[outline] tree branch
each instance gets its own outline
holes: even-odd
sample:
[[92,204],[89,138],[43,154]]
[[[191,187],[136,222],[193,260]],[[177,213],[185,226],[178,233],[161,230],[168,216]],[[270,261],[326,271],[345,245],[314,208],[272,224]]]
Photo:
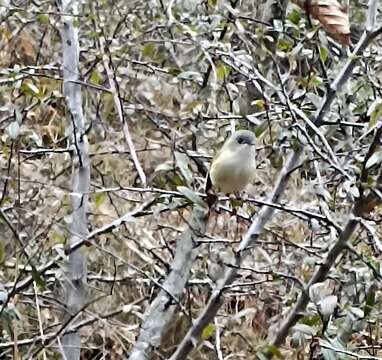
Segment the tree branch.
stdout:
[[164,333],[172,318],[177,305],[173,301],[172,297],[179,298],[183,292],[190,275],[190,271],[197,254],[196,249],[198,239],[205,231],[208,215],[208,210],[204,208],[195,206],[188,228],[181,234],[177,244],[176,251],[171,271],[164,282],[161,290],[146,312],[140,331],[140,334],[137,341],[134,345],[130,355],[129,360],[147,360],[151,358],[151,354],[153,347],[158,346]]
[[[74,244],[87,236],[87,216],[88,196],[90,184],[90,164],[85,120],[82,108],[82,102],[81,85],[75,82],[79,79],[79,52],[78,29],[73,23],[73,18],[69,15],[61,15],[62,24],[61,31],[63,59],[63,92],[66,100],[72,136],[71,142],[74,149],[72,156],[72,216],[70,245]],[[69,268],[68,281],[66,285],[66,311],[64,321],[80,310],[84,304],[86,277],[87,272],[86,265],[86,258],[82,249],[78,249],[69,255]],[[76,360],[80,358],[80,335],[77,331],[63,337],[63,347],[64,357],[68,360]],[[60,9],[63,14],[71,14],[75,15],[79,13],[79,1],[61,0]]]

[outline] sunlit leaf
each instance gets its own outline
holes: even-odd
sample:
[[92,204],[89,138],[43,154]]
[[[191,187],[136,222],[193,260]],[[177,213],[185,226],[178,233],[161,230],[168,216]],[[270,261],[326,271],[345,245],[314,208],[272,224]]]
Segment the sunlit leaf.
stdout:
[[371,155],[369,159],[368,159],[366,163],[365,168],[368,169],[377,164],[380,164],[382,160],[382,150],[380,149]]
[[327,59],[328,59],[329,52],[327,48],[322,46],[319,48],[319,52],[320,58],[323,64],[325,64]]
[[217,79],[221,81],[225,79],[229,74],[230,72],[230,68],[228,67],[223,63],[219,63],[216,67],[216,69]]
[[105,192],[97,192],[95,195],[95,203],[97,207],[103,204],[107,198],[107,193]]
[[293,23],[293,24],[298,25],[301,18],[301,13],[295,8],[290,11],[289,11],[287,19]]
[[367,116],[370,116],[369,127],[370,128],[374,126],[381,117],[382,115],[382,100],[381,98],[377,98],[370,106],[367,112]]
[[204,341],[205,340],[211,337],[213,334],[215,330],[215,325],[211,323],[209,323],[209,324],[205,326],[202,332],[201,337]]
[[49,24],[49,19],[48,15],[44,14],[38,14],[36,18],[37,18],[37,19],[40,23],[45,25]]
[[30,82],[23,82],[20,89],[24,93],[33,97],[38,97],[41,95],[40,92],[39,88],[34,84]]
[[[264,100],[262,99],[258,99],[253,101],[252,100],[251,105],[253,105],[257,107],[261,110],[264,110],[265,106]],[[256,136],[258,136],[257,134]]]
[[48,236],[49,236],[50,241],[55,244],[64,244],[66,240],[64,235],[61,232],[57,231],[51,231]]
[[94,69],[91,74],[90,79],[89,79],[91,83],[96,84],[100,84],[102,78],[101,77],[97,69]]

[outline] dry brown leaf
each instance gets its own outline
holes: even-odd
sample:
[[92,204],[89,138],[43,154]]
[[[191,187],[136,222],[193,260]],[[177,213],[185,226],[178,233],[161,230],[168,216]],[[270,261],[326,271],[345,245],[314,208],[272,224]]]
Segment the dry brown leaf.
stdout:
[[350,26],[349,19],[346,7],[341,5],[337,0],[293,0],[291,1],[303,9],[313,18],[318,20],[322,26],[330,35],[330,36],[343,45],[350,45]]
[[31,35],[27,32],[23,30],[13,38],[9,42],[7,46],[7,50],[11,55],[9,67],[16,63],[20,63],[24,65],[34,65],[36,60],[37,54],[36,45],[35,41]]
[[16,50],[18,57],[22,60],[25,65],[33,65],[35,61],[37,54],[37,50],[36,52],[34,41],[32,37],[27,35],[23,35],[25,36],[20,37],[19,41],[18,41],[16,46]]

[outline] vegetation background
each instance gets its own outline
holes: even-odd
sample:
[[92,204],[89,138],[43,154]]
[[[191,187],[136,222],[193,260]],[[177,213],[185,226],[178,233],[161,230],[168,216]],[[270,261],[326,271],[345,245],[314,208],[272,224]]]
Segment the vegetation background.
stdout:
[[[333,0],[307,2],[215,0],[85,1],[71,2],[0,0],[0,359],[9,359],[151,359],[265,359],[273,357],[288,359],[382,359],[381,336],[381,191],[382,41],[379,2],[351,0],[346,8]],[[257,136],[257,168],[255,181],[248,189],[246,197],[233,201],[221,196],[219,211],[207,214],[203,206],[205,177],[212,157],[233,128],[251,129]]]

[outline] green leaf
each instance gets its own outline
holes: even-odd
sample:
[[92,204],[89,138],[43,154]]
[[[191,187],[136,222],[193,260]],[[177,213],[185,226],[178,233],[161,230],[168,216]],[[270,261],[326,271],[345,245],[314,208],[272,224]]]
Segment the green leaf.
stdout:
[[377,288],[378,287],[374,285],[376,284],[372,284],[371,288],[367,293],[367,295],[364,308],[364,314],[366,318],[371,312],[375,304],[375,297]]
[[41,24],[45,25],[49,24],[49,17],[45,14],[39,14],[37,15],[37,19]]
[[300,145],[300,142],[296,139],[294,139],[292,143],[292,149],[295,150],[299,149]]
[[224,64],[223,63],[219,63],[216,67],[217,80],[221,81],[225,79],[229,74],[231,70],[231,68],[230,68]]
[[382,115],[382,99],[378,98],[371,104],[367,112],[367,115],[370,116],[369,127],[370,128],[374,126]]
[[258,126],[254,129],[255,136],[258,138],[263,132],[269,128],[267,121],[266,123],[265,121],[262,125]]
[[270,356],[275,356],[279,358],[282,358],[282,355],[280,351],[276,346],[269,344],[268,344],[260,351],[267,356],[272,355]]
[[191,101],[185,106],[184,110],[187,111],[193,111],[194,109],[203,105],[203,102],[199,100],[196,99]]
[[32,268],[32,273],[31,271],[32,279],[36,282],[37,286],[41,289],[44,289],[46,285],[45,281],[43,280],[37,270],[33,265]]
[[265,103],[263,99],[257,99],[259,100],[255,100],[251,102],[251,105],[257,106],[259,109],[260,110],[264,110],[265,108]]
[[98,207],[104,203],[107,197],[107,196],[106,192],[100,192],[95,194],[95,203],[97,207]]
[[308,89],[311,89],[316,87],[322,84],[322,79],[318,76],[315,75],[311,77],[308,83]]
[[198,194],[189,188],[184,186],[178,186],[177,189],[178,191],[194,204],[199,204],[197,205],[205,206],[204,201],[203,203],[202,199],[197,195]]
[[180,69],[176,68],[169,67],[171,68],[167,68],[168,73],[175,76],[179,75],[182,71]]
[[329,53],[328,49],[325,47],[320,47],[319,52],[320,60],[325,64],[326,61],[328,57]]
[[48,237],[51,243],[56,244],[64,244],[65,242],[65,237],[61,232],[55,231],[51,231],[53,232],[49,232]]
[[145,44],[143,48],[143,55],[152,59],[154,59],[156,54],[156,51],[157,49],[155,44],[151,42],[149,42]]
[[298,25],[300,21],[301,17],[301,13],[295,8],[291,11],[289,12],[288,17],[287,17],[290,22],[296,25]]
[[176,186],[182,186],[186,185],[183,177],[182,177],[176,173],[172,172],[173,173],[167,173],[167,175],[172,175],[171,177],[169,176],[167,177],[168,181],[166,182],[171,182]]
[[94,69],[91,74],[90,79],[89,79],[91,83],[96,84],[100,84],[102,78],[101,77],[97,69]]
[[278,41],[277,45],[277,49],[281,51],[288,51],[292,49],[293,45],[293,43],[283,38],[280,38]]
[[242,205],[242,201],[240,199],[236,199],[237,198],[233,199],[230,199],[230,203],[233,208],[236,208],[241,206]]
[[319,314],[316,314],[312,315],[304,316],[300,321],[300,323],[310,326],[321,325],[321,318]]
[[40,95],[40,91],[38,87],[32,83],[30,82],[23,82],[20,88],[20,90],[24,93],[33,97],[39,97]]
[[215,325],[211,323],[209,323],[209,324],[205,326],[203,330],[201,335],[201,339],[205,340],[211,337],[213,334],[215,330]]

